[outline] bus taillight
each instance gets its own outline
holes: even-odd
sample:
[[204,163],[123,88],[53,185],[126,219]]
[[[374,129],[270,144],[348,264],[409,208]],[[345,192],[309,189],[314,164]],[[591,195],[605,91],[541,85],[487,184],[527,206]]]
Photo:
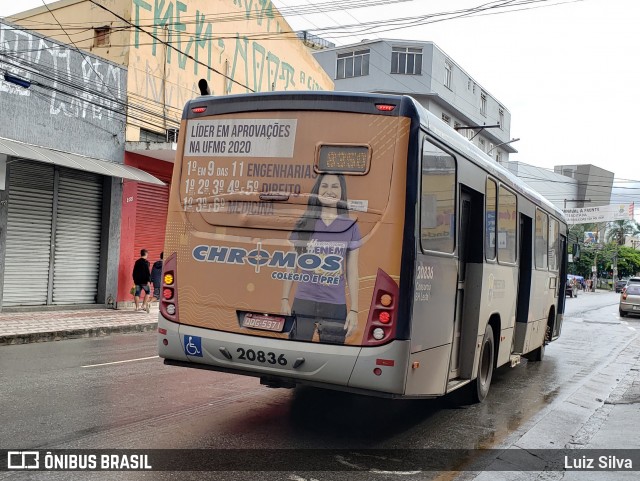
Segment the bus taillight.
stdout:
[[376,104],[376,108],[380,111],[382,111],[389,112],[394,110],[396,106],[392,104]]
[[398,286],[394,280],[382,270],[378,268],[374,289],[373,296],[363,340],[363,345],[368,345],[370,346],[383,344],[395,338],[397,322],[397,312]]
[[160,313],[168,320],[175,322],[179,322],[178,318],[177,287],[177,277],[176,273],[177,261],[177,253],[172,253],[167,259],[164,264],[164,270],[162,278],[162,297],[160,300]]

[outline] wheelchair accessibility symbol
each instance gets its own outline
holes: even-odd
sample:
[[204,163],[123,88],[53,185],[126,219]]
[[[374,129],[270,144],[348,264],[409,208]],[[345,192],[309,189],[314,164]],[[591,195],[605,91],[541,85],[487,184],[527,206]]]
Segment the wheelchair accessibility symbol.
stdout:
[[203,357],[201,345],[201,337],[195,336],[184,336],[183,339],[184,345],[184,349],[185,353],[189,356],[199,357]]

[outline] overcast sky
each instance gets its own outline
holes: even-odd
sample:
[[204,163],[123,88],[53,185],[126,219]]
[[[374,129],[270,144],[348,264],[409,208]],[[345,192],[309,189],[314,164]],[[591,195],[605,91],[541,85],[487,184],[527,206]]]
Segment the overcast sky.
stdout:
[[[511,137],[522,139],[512,145],[520,152],[511,155],[510,159],[548,168],[561,164],[590,163],[614,172],[618,180],[640,180],[640,163],[636,150],[636,119],[632,116],[640,104],[640,36],[637,25],[640,20],[640,0],[530,0],[528,5],[520,6],[518,11],[499,9],[490,14],[477,15],[377,33],[363,33],[350,37],[335,33],[324,37],[340,46],[365,39],[388,38],[433,41],[511,112]],[[453,11],[497,3],[489,0],[416,0],[373,7],[369,6],[342,11],[323,8],[325,13],[309,14],[310,6],[330,0],[272,0],[281,8],[305,7],[305,15],[286,17],[294,30],[320,28]],[[41,0],[0,1],[0,17],[41,5]],[[335,0],[340,5],[371,5],[382,0]],[[622,191],[627,194],[633,193],[640,210],[640,192]]]

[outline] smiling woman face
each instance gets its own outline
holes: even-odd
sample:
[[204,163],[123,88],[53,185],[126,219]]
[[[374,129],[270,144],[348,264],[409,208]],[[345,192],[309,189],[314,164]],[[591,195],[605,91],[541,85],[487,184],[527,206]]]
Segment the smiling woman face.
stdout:
[[318,198],[322,206],[335,207],[341,199],[342,193],[340,182],[337,176],[329,174],[323,177],[320,184],[318,192]]

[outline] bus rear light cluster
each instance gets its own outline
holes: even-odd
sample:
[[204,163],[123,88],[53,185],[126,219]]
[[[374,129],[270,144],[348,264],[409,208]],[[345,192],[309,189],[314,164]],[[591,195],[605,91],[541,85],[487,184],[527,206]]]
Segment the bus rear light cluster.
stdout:
[[397,301],[399,293],[398,286],[394,280],[382,270],[378,269],[368,320],[364,335],[363,344],[367,346],[381,345],[395,338],[397,323]]
[[177,261],[177,253],[172,253],[165,262],[163,268],[162,298],[160,300],[160,313],[167,319],[174,322],[179,322],[178,318],[177,295],[177,277],[176,273]]

